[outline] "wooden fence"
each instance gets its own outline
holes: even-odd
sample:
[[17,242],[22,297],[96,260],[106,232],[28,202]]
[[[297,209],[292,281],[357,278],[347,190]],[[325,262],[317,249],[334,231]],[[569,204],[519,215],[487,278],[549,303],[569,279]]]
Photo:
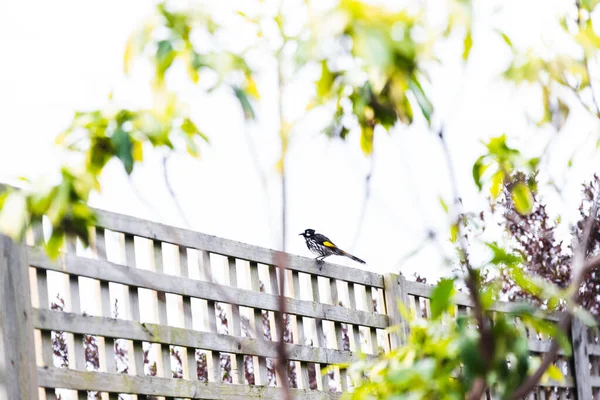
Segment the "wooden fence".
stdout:
[[[311,258],[285,254],[287,286],[279,288],[275,262],[283,256],[276,251],[143,220],[98,210],[99,220],[90,250],[70,241],[58,261],[49,260],[42,249],[14,243],[5,237],[0,237],[0,353],[0,397],[9,399],[126,398],[156,397],[218,399],[280,399],[281,377],[273,374],[272,361],[276,357],[275,334],[284,328],[293,396],[304,399],[335,399],[353,387],[344,370],[337,369],[334,365],[356,361],[362,353],[369,357],[401,344],[401,335],[384,333],[384,328],[397,324],[408,330],[395,306],[398,299],[422,318],[428,318],[431,286],[405,280],[401,275],[375,273],[326,263],[318,264]],[[574,354],[570,359],[561,354],[556,362],[567,378],[563,382],[543,382],[530,399],[600,398],[600,347],[598,331],[589,330],[575,320],[572,331]],[[550,339],[529,331],[530,351],[538,354],[548,350]],[[288,315],[285,327],[275,325],[279,290],[283,290]],[[464,312],[471,306],[465,295],[457,297],[457,312]],[[508,303],[498,303],[495,311],[506,311]],[[56,338],[62,338],[65,348],[56,350]],[[65,298],[65,305],[58,307],[57,292]],[[43,235],[38,228],[32,235]]]

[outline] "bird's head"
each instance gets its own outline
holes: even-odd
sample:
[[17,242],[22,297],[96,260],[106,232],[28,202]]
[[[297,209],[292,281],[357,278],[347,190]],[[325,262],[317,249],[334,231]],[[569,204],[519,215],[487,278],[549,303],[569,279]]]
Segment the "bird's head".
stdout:
[[315,235],[315,230],[313,229],[306,229],[304,232],[299,234],[305,238],[309,238]]

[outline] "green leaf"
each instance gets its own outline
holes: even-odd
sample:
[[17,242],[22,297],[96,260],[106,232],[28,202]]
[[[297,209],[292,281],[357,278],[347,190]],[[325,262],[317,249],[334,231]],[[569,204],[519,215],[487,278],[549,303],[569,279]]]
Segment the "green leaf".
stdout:
[[321,61],[321,76],[317,83],[316,87],[317,91],[317,96],[320,98],[330,98],[331,89],[335,78],[335,76],[329,69],[325,60]]
[[490,193],[491,193],[493,199],[496,199],[499,195],[502,190],[502,188],[504,180],[504,173],[502,170],[498,170],[492,177],[492,181],[490,189]]
[[590,11],[594,10],[594,9],[598,3],[598,0],[581,0],[581,5],[585,10]]
[[429,124],[431,123],[431,117],[433,113],[433,107],[431,103],[427,97],[419,81],[414,77],[409,78],[409,85],[411,92],[415,95],[418,104],[424,116]]
[[435,287],[432,292],[431,295],[430,305],[431,307],[432,318],[435,319],[442,315],[443,312],[447,310],[450,304],[451,298],[455,292],[454,287],[454,279],[442,279]]
[[502,264],[510,266],[512,265],[519,264],[523,261],[522,257],[513,254],[509,254],[506,250],[500,247],[495,243],[485,243],[491,249],[493,253],[493,257],[490,263],[496,265]]
[[159,83],[162,83],[164,80],[164,76],[167,70],[171,65],[175,59],[176,53],[170,41],[168,40],[163,40],[158,42],[156,53],[156,78]]
[[464,48],[462,56],[462,59],[466,61],[468,58],[472,48],[473,42],[471,29],[468,29],[463,42]]
[[488,166],[483,164],[483,162],[485,158],[485,156],[480,156],[476,161],[473,166],[472,171],[473,178],[475,183],[477,186],[479,191],[481,191],[483,186],[482,183],[481,179],[483,174],[487,168]]
[[374,130],[372,126],[368,123],[362,125],[360,141],[361,149],[365,155],[371,155],[373,151]]
[[450,231],[450,240],[453,244],[454,243],[457,241],[459,233],[459,227],[457,223],[453,224],[452,225]]
[[528,164],[529,168],[533,171],[536,171],[538,168],[540,162],[540,158],[538,157],[534,157],[528,160]]
[[111,141],[113,145],[115,150],[115,154],[122,162],[128,175],[132,173],[134,163],[133,154],[133,146],[130,135],[126,132],[120,129],[119,129],[111,136]]
[[545,375],[549,378],[553,380],[558,382],[562,382],[564,381],[564,377],[560,369],[555,365],[551,364],[545,372]]
[[442,197],[440,195],[439,200],[440,204],[442,207],[445,213],[447,214],[449,213],[449,209],[448,206]]
[[57,258],[64,243],[65,236],[63,231],[54,229],[46,245],[46,251],[48,255],[52,260]]
[[525,215],[529,214],[533,208],[533,196],[529,187],[523,182],[518,182],[511,190],[511,197],[515,205],[515,208],[520,214]]
[[251,120],[255,119],[255,113],[253,108],[246,94],[242,89],[238,88],[233,88],[235,95],[239,102],[241,106],[244,113],[245,120]]
[[513,44],[510,38],[504,32],[498,31],[496,32],[499,33],[503,40],[511,49],[513,48]]

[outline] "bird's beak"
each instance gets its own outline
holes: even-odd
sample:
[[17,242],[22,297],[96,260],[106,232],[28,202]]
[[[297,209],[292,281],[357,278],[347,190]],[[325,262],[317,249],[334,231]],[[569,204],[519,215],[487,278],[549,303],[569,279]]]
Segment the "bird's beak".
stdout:
[[300,233],[299,235],[303,236],[304,234],[305,233]]

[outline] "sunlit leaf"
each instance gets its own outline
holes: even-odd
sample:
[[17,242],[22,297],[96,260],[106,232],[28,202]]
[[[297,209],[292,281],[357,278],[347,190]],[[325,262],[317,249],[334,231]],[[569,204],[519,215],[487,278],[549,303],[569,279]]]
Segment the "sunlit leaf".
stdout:
[[372,126],[367,123],[361,127],[360,145],[362,150],[365,155],[370,155],[373,151],[374,130]]
[[511,192],[511,197],[514,203],[516,209],[520,214],[524,215],[528,214],[532,211],[533,207],[533,196],[529,187],[523,182],[519,182],[512,187]]
[[317,93],[318,98],[326,98],[330,97],[331,90],[335,77],[335,76],[329,69],[325,60],[321,61],[321,76],[316,85]]
[[453,279],[442,279],[438,283],[433,290],[431,294],[430,303],[432,318],[438,318],[444,311],[448,309],[452,297],[455,292]]
[[124,72],[127,76],[130,73],[133,62],[134,57],[136,56],[135,39],[136,33],[130,35],[126,43],[124,54]]
[[453,243],[455,243],[458,238],[459,231],[459,227],[458,224],[454,223],[456,224],[452,224],[450,231],[450,241]]
[[564,381],[564,377],[559,367],[555,365],[551,364],[547,369],[545,373],[546,376],[554,381],[558,382],[562,382]]
[[134,141],[133,142],[132,152],[133,160],[136,162],[142,162],[143,160],[143,145],[141,141],[136,140]]
[[448,206],[442,197],[440,195],[439,200],[440,204],[445,213],[448,214],[449,210]]
[[491,182],[490,192],[493,199],[496,199],[499,195],[502,190],[502,188],[504,180],[504,173],[502,170],[498,170],[492,177]]
[[472,47],[473,44],[472,33],[470,29],[467,32],[463,41],[463,45],[464,51],[463,49],[462,59],[466,61],[468,58],[470,54]]
[[163,40],[158,42],[156,53],[156,79],[159,84],[163,82],[165,74],[167,70],[171,65],[176,57],[176,53],[171,42],[168,40]]
[[256,83],[250,74],[246,74],[246,91],[248,95],[256,99],[260,99],[260,96]]
[[493,253],[493,257],[490,261],[491,264],[497,265],[501,264],[508,265],[513,265],[521,263],[523,261],[522,257],[517,255],[508,253],[506,250],[500,247],[495,243],[489,243],[489,242],[485,244],[491,249]]
[[500,36],[501,36],[503,40],[511,49],[513,48],[513,44],[511,40],[506,33],[499,31],[497,31]]

